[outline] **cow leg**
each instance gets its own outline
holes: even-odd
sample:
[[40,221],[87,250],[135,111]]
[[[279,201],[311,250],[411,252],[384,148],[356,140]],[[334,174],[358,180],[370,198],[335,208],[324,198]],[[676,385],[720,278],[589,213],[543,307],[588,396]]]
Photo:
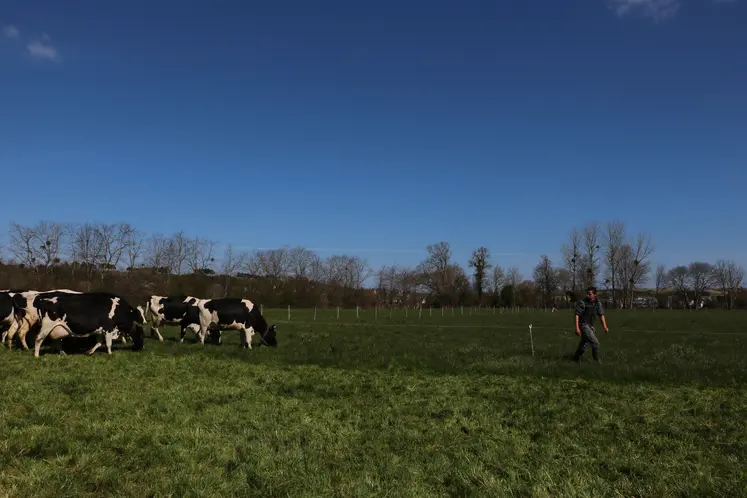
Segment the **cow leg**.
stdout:
[[247,329],[247,342],[249,345],[249,349],[252,349],[252,344],[253,336],[255,333],[254,327],[250,326]]
[[221,329],[215,329],[211,334],[214,338],[214,342],[218,345],[222,345],[222,333]]
[[180,343],[183,343],[186,333],[186,328],[183,324],[181,327],[180,334]]
[[6,342],[6,347],[10,349],[12,346],[12,340],[17,330],[18,326],[18,322],[15,320],[13,320],[10,325],[7,331],[3,335],[3,341]]
[[[164,339],[160,333],[158,327],[154,326],[151,326],[151,331],[150,333],[151,337],[157,336],[159,341],[163,343]],[[182,339],[183,337],[183,331],[182,333]]]
[[199,338],[201,345],[204,345],[206,336],[209,330],[212,326],[212,317],[208,314],[206,310],[200,310],[199,317]]
[[241,343],[240,347],[252,349],[251,342],[251,334],[250,329],[243,325],[239,330],[241,338]]
[[86,352],[87,355],[93,355],[98,348],[102,345],[100,341],[97,341],[95,345]]
[[18,327],[18,336],[24,350],[29,350],[26,340],[26,336],[30,328],[30,324],[24,319]]
[[105,340],[107,351],[107,352],[110,356],[112,353],[112,332],[106,332],[105,335]]
[[8,330],[6,336],[5,334],[6,345],[8,349],[12,349],[12,343],[15,336],[19,328],[19,321],[14,319]]

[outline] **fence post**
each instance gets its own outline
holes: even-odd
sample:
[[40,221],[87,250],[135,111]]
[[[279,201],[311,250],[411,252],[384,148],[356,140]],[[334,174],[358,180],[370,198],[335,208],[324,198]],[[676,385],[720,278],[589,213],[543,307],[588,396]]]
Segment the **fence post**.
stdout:
[[359,319],[359,307],[357,304],[356,309],[356,318]]
[[317,310],[317,306],[315,306],[314,309],[314,315],[313,319],[314,321],[316,320]]
[[292,306],[288,305],[288,321],[292,320],[291,319],[291,307]]
[[341,307],[337,306],[337,320],[339,320],[340,312],[340,308]]

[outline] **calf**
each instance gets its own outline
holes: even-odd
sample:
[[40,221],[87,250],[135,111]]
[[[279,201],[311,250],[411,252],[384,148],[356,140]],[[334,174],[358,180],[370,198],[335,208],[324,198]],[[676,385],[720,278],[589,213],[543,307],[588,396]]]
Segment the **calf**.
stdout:
[[81,294],[80,292],[66,289],[60,289],[49,291],[30,291],[11,292],[13,302],[15,323],[11,325],[6,337],[7,347],[11,349],[14,336],[17,334],[23,348],[27,350],[29,349],[26,342],[26,336],[30,329],[39,323],[40,317],[38,311],[34,306],[34,302],[37,296],[42,296],[53,297],[58,295],[77,294]]
[[181,342],[183,342],[186,334],[186,329],[191,329],[199,338],[199,314],[195,305],[199,299],[189,296],[161,296],[153,295],[149,300],[144,311],[145,316],[151,329],[151,335],[157,334],[159,341],[163,342],[163,338],[158,329],[162,325],[179,325],[181,328]]
[[133,350],[142,350],[144,343],[144,326],[146,321],[142,312],[114,294],[104,292],[69,294],[62,293],[54,296],[38,295],[33,303],[41,318],[41,328],[35,342],[34,356],[39,357],[40,347],[45,338],[60,339],[70,336],[77,338],[98,335],[99,341],[87,352],[92,355],[101,345],[101,335],[104,338],[108,354],[111,354],[112,340],[120,336],[130,335],[133,340]]
[[204,344],[205,337],[209,329],[217,329],[217,340],[220,344],[220,331],[230,329],[241,331],[241,346],[251,349],[251,340],[255,331],[259,332],[263,343],[276,348],[277,344],[275,325],[269,326],[257,307],[250,301],[237,298],[224,298],[209,300],[198,300],[196,304],[199,310],[200,332],[200,342]]

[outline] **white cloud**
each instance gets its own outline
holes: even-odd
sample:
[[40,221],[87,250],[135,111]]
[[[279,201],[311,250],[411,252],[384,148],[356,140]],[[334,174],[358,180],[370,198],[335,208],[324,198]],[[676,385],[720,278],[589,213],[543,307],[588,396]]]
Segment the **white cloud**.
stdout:
[[53,61],[59,61],[59,55],[57,49],[49,43],[37,40],[32,42],[27,45],[27,49],[32,56],[41,59],[45,59]]
[[16,26],[12,25],[6,25],[2,27],[2,31],[3,35],[7,38],[14,39],[18,38],[20,36],[20,32],[18,28]]
[[616,13],[619,17],[623,17],[639,11],[644,16],[652,18],[657,22],[661,20],[673,17],[680,8],[680,0],[607,0],[608,7]]

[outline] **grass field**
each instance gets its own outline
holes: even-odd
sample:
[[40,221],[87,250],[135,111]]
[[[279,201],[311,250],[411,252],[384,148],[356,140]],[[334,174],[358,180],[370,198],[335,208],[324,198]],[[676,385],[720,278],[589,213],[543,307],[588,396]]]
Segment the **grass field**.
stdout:
[[[1,351],[0,496],[414,496],[747,496],[747,312],[608,311],[610,335],[600,334],[602,365],[592,364],[589,351],[581,366],[568,360],[577,345],[570,312],[461,313],[454,314],[398,312],[391,318],[383,311],[374,323],[374,311],[344,311],[338,322],[335,311],[294,311],[288,323],[285,310],[264,310],[270,322],[278,323],[279,348],[239,349],[237,333],[225,332],[223,346],[193,344],[193,335],[180,345],[176,329],[164,329],[165,343],[146,339],[146,350],[137,354],[120,347],[111,357],[99,352],[94,357],[45,355],[36,361],[28,351]],[[531,352],[528,324],[533,324],[535,356]]]

